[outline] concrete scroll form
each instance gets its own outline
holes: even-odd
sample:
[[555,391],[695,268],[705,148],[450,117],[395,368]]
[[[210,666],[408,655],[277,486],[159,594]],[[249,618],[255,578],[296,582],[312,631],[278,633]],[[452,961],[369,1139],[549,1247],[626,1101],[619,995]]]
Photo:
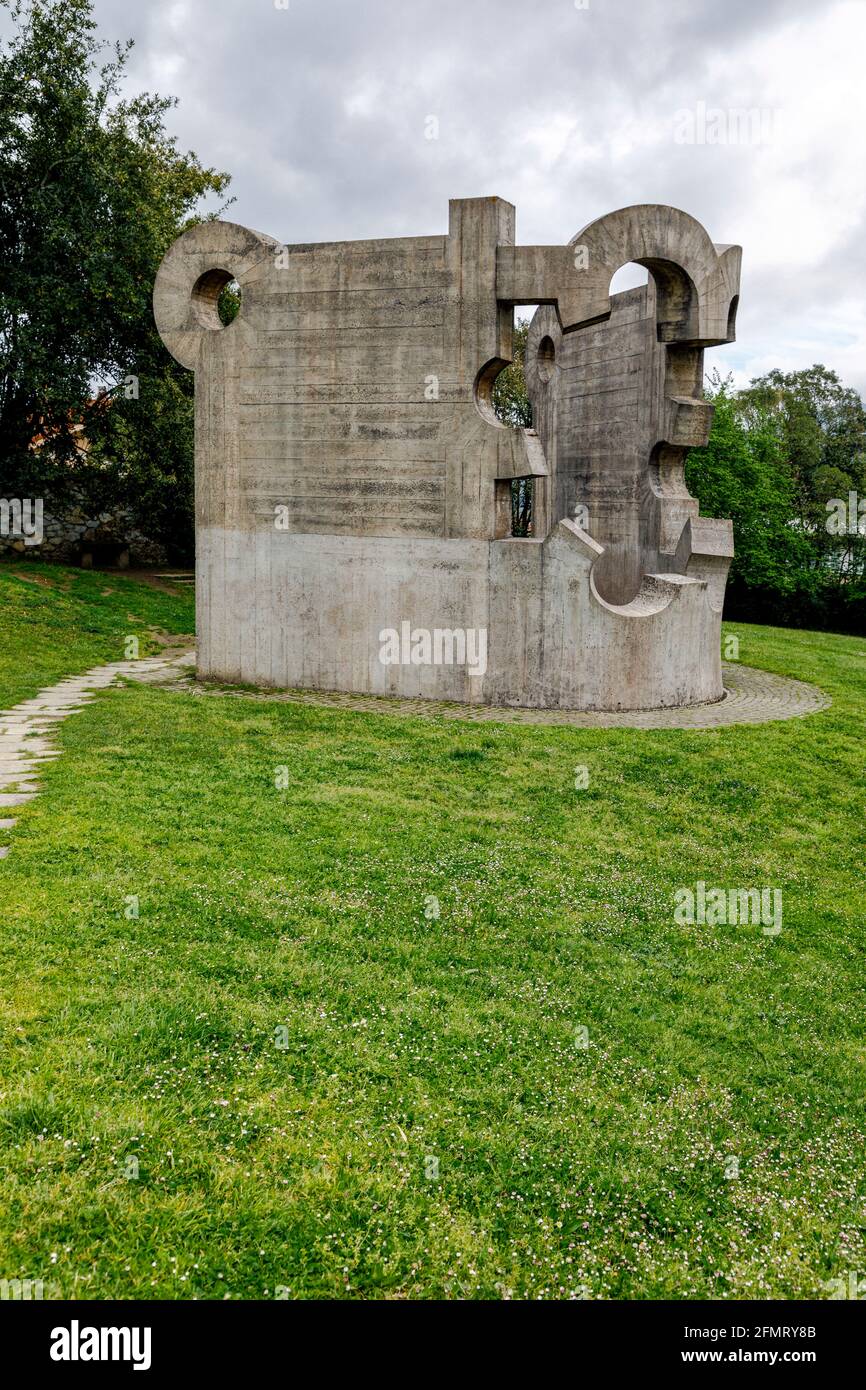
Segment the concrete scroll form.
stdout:
[[[196,374],[196,559],[199,676],[283,688],[308,688],[541,708],[650,709],[721,699],[720,622],[732,540],[731,523],[702,518],[682,479],[685,455],[708,438],[712,407],[701,398],[704,347],[734,340],[740,248],[714,245],[698,222],[676,209],[651,205],[626,208],[593,222],[565,246],[514,246],[515,208],[497,197],[451,201],[448,235],[289,246],[229,222],[206,222],[181,235],[162,260],[153,296],[157,327],[171,354]],[[513,308],[535,302],[525,362],[534,429],[506,428],[492,411],[492,383],[512,358]],[[511,535],[513,480],[531,479],[532,531],[527,537]],[[618,267],[633,260],[648,267],[648,285],[611,297],[609,284]],[[217,308],[221,290],[234,279],[243,297],[237,319],[223,327]]]

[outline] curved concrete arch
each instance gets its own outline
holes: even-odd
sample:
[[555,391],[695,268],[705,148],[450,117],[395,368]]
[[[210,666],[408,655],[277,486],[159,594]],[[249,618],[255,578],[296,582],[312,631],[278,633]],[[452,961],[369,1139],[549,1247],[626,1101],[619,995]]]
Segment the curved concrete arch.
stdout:
[[723,317],[726,335],[730,299],[725,297],[725,282],[717,249],[703,226],[695,218],[679,209],[660,205],[634,205],[611,212],[589,224],[574,236],[568,245],[585,247],[592,288],[587,320],[602,317],[610,313],[610,295],[602,290],[621,266],[631,261],[647,267],[656,282],[658,323],[661,342],[693,342],[715,340]]

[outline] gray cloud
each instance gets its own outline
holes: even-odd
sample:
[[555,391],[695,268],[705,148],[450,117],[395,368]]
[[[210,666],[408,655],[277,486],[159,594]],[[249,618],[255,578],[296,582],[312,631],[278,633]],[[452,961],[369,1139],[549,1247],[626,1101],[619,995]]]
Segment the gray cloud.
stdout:
[[[866,110],[858,66],[866,31],[864,8],[853,0],[816,6],[809,0],[591,0],[584,11],[568,0],[294,0],[283,11],[270,0],[157,0],[131,8],[125,0],[97,0],[95,12],[105,38],[135,37],[129,84],[178,95],[181,104],[170,120],[182,144],[233,175],[233,218],[292,242],[444,231],[449,197],[497,193],[517,204],[520,241],[564,241],[595,217],[629,203],[648,201],[680,205],[702,220],[716,241],[741,241],[745,251],[740,343],[718,355],[746,375],[775,351],[779,364],[799,367],[821,358],[863,389],[866,385],[866,329],[861,292],[866,211],[859,146]],[[778,114],[778,132],[770,141],[678,144],[673,135],[678,111],[698,111],[698,102],[713,110],[747,109]],[[430,116],[438,118],[438,140],[424,136]]]

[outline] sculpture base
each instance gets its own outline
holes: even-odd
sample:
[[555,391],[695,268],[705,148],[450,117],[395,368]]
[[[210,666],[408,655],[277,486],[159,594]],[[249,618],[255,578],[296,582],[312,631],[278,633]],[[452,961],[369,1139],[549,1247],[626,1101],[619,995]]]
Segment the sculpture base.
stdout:
[[599,548],[571,522],[561,522],[546,540],[441,540],[278,534],[266,523],[251,530],[200,530],[197,559],[199,673],[203,678],[283,689],[307,689],[522,708],[612,711],[664,709],[721,700],[720,616],[707,580],[674,573],[647,575],[635,600],[622,606],[607,604],[595,591],[591,572]]

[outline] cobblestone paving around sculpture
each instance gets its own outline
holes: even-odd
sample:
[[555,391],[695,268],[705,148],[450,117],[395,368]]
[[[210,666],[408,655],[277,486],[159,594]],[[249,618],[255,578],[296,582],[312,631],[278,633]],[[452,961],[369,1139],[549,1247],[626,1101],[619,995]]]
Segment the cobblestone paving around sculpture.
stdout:
[[760,724],[806,716],[830,707],[830,698],[814,685],[739,664],[722,663],[726,695],[718,702],[659,710],[600,712],[552,709],[540,710],[490,706],[468,706],[463,703],[304,690],[272,691],[199,683],[190,677],[173,683],[175,689],[186,689],[194,695],[235,697],[406,717],[454,719],[474,723],[498,723],[604,729],[617,728],[654,729],[711,729],[739,724]]

